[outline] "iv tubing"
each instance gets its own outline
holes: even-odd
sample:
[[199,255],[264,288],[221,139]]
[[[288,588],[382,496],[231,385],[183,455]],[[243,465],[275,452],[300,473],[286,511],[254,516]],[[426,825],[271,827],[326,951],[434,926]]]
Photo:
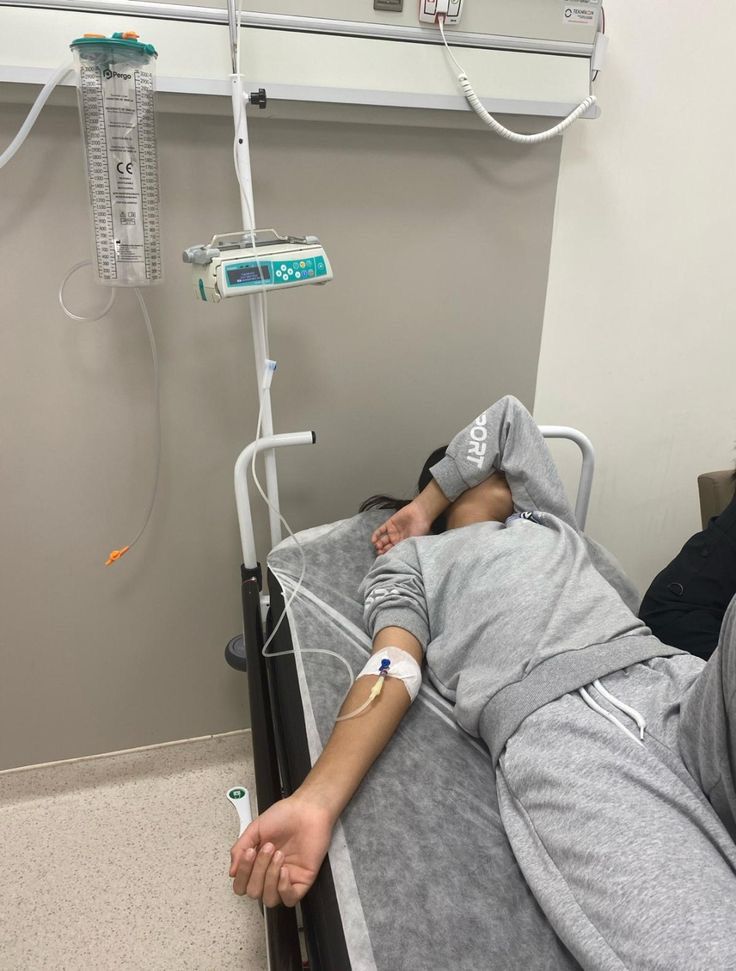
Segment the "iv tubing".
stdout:
[[[156,415],[156,468],[153,488],[147,511],[142,525],[132,542],[121,549],[112,551],[107,561],[108,565],[121,557],[138,542],[146,528],[152,514],[158,490],[161,459],[161,424],[159,368],[155,339],[149,315],[140,290],[135,288],[136,296],[145,322],[151,348],[154,374],[154,388]],[[73,70],[73,66],[67,62],[55,71],[41,90],[20,129],[10,144],[0,156],[0,169],[4,167],[15,155],[26,139],[54,88]],[[78,322],[90,322],[99,320],[107,314],[113,305],[116,295],[116,288],[111,288],[111,295],[103,310],[94,316],[84,316],[76,314],[69,310],[64,301],[64,290],[71,276],[85,265],[91,265],[91,261],[86,260],[76,263],[63,279],[58,292],[58,298],[61,308],[67,317]]]
[[[149,502],[143,523],[134,539],[124,547],[111,552],[105,565],[111,565],[128,552],[140,539],[148,525],[154,508],[158,492],[161,462],[161,438],[160,375],[156,342],[149,314],[142,294],[139,288],[133,288],[145,323],[151,351],[154,383],[155,431],[155,451],[156,455],[154,481]],[[117,292],[116,287],[110,287],[111,295],[104,309],[94,316],[84,316],[76,314],[69,310],[64,301],[64,290],[68,281],[73,274],[83,267],[92,265],[92,260],[83,260],[74,265],[64,278],[59,288],[58,299],[61,307],[66,316],[75,321],[82,322],[91,322],[99,320],[107,314],[113,305]]]
[[357,708],[347,714],[336,717],[336,722],[344,721],[356,717],[366,710],[371,705],[373,701],[380,693],[382,689],[384,680],[384,676],[378,676],[378,680],[373,686],[366,701]]
[[111,309],[115,300],[117,289],[114,287],[110,287],[110,296],[108,301],[103,310],[93,316],[86,316],[78,315],[68,309],[64,301],[64,291],[67,284],[72,275],[84,266],[92,266],[92,260],[82,260],[74,265],[68,272],[62,281],[58,293],[58,300],[61,308],[67,317],[75,321],[82,322],[92,322],[102,319]]
[[[260,450],[277,445],[309,444],[313,442],[312,432],[284,434],[265,438],[260,435],[261,414],[259,414],[257,439],[244,449],[238,458],[235,468],[235,487],[239,521],[241,525],[241,539],[244,562],[247,568],[255,565],[255,549],[251,525],[244,531],[245,510],[249,504],[247,484],[247,471],[250,470],[257,488],[264,501],[270,505],[269,500],[262,487],[255,472],[255,457]],[[298,549],[300,554],[302,567],[295,586],[287,599],[279,620],[262,648],[263,657],[294,656],[294,650],[280,652],[266,653],[291,604],[297,596],[303,583],[306,564],[305,551],[288,524],[279,511],[278,514]],[[353,672],[347,660],[340,655],[327,649],[301,648],[299,653],[315,653],[328,654],[335,657],[348,668],[350,679],[349,688],[354,682]],[[259,443],[263,443],[259,450]]]
[[151,350],[153,368],[154,386],[154,400],[156,417],[155,424],[155,451],[156,455],[154,481],[148,507],[142,524],[134,539],[128,545],[128,549],[132,548],[139,540],[147,527],[154,509],[159,486],[161,462],[161,437],[160,374],[155,338],[149,314],[141,292],[139,288],[134,289],[145,324]]
[[54,72],[42,89],[16,136],[4,152],[0,156],[0,168],[4,167],[14,156],[25,140],[52,91],[61,80],[69,73],[73,71],[72,64],[66,63]]
[[592,106],[597,102],[596,96],[591,94],[586,98],[571,112],[565,118],[552,128],[542,132],[533,134],[524,134],[512,131],[504,126],[487,111],[476,94],[466,73],[454,56],[448,44],[444,30],[444,17],[440,16],[437,21],[444,45],[450,58],[459,72],[457,80],[468,103],[485,124],[500,136],[510,141],[521,144],[538,144],[552,139],[561,134]]
[[[299,551],[301,562],[301,568],[298,580],[286,602],[280,617],[266,641],[261,652],[264,657],[294,656],[295,650],[267,653],[267,650],[286,616],[289,608],[301,589],[306,569],[306,557],[303,547],[292,531],[288,523],[280,512],[276,511],[279,517]],[[354,682],[354,677],[352,669],[348,661],[336,652],[327,649],[311,648],[301,648],[299,653],[317,653],[330,655],[341,661],[348,670],[350,681],[350,688]],[[251,472],[253,480],[261,496],[270,508],[273,508],[258,479],[255,469],[255,463],[257,452],[254,448],[251,463]],[[256,439],[258,441],[260,434],[262,411],[259,411]]]
[[252,442],[241,451],[234,466],[234,486],[243,565],[250,570],[256,570],[257,562],[248,484],[248,473],[250,469],[252,456],[254,449],[260,453],[288,446],[314,444],[315,438],[313,431],[305,431],[267,436],[261,435],[258,441]]

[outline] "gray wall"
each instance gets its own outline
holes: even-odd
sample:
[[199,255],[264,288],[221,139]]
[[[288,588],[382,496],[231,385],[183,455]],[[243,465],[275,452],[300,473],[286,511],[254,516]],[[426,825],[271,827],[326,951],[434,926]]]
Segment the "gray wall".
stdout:
[[[159,121],[166,279],[146,295],[160,349],[164,457],[159,498],[150,526],[137,548],[112,568],[102,566],[108,551],[134,536],[147,503],[153,468],[151,364],[145,332],[132,292],[122,292],[109,317],[95,324],[75,324],[61,315],[56,290],[67,268],[90,254],[87,203],[76,109],[50,106],[45,109],[27,144],[0,176],[0,264],[3,268],[3,305],[0,335],[0,556],[0,768],[72,757],[247,726],[246,680],[224,665],[223,644],[240,629],[238,536],[232,492],[233,459],[254,434],[257,406],[247,302],[235,300],[215,307],[194,302],[180,249],[240,225],[232,171],[231,124],[226,117],[162,114]],[[276,295],[270,302],[272,354],[280,362],[273,390],[277,431],[315,428],[319,445],[280,456],[282,506],[295,529],[350,515],[364,496],[378,490],[408,493],[426,454],[499,393],[514,392],[532,407],[546,283],[559,145],[524,150],[479,132],[268,119],[254,118],[251,137],[259,225],[320,234],[333,260],[336,279],[331,285]],[[28,106],[4,105],[0,109],[0,146],[9,143]],[[68,301],[88,313],[101,295],[83,281],[69,287]]]

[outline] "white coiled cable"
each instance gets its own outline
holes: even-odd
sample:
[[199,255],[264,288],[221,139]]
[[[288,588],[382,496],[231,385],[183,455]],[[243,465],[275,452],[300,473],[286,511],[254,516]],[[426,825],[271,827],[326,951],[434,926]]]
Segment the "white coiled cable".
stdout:
[[467,75],[452,53],[445,36],[443,18],[439,17],[438,24],[446,50],[458,71],[457,80],[468,103],[485,124],[500,136],[510,141],[521,144],[538,144],[552,139],[561,134],[592,106],[597,102],[596,96],[591,94],[586,98],[561,121],[553,127],[545,131],[532,134],[526,134],[515,132],[505,127],[487,111],[476,94]]
[[463,73],[458,76],[458,81],[469,104],[487,126],[499,135],[513,142],[523,144],[538,144],[552,139],[561,134],[593,105],[597,100],[595,96],[591,95],[585,99],[568,115],[554,127],[543,132],[531,134],[522,134],[508,129],[496,120],[485,108],[476,94],[467,76]]

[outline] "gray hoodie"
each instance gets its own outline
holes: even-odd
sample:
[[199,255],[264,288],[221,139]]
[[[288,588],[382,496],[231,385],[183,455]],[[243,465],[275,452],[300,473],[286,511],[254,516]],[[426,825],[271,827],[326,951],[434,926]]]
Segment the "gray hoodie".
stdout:
[[432,475],[450,501],[499,470],[505,473],[517,512],[535,512],[534,518],[513,518],[505,523],[486,522],[449,531],[441,535],[407,539],[379,558],[363,583],[366,628],[372,636],[385,627],[397,626],[412,632],[425,652],[428,675],[438,692],[455,703],[455,719],[468,733],[485,738],[495,762],[509,737],[528,715],[550,701],[611,672],[653,657],[682,653],[658,641],[636,616],[636,592],[610,557],[580,534],[553,461],[534,419],[514,397],[504,397],[453,439],[442,462],[432,468]]

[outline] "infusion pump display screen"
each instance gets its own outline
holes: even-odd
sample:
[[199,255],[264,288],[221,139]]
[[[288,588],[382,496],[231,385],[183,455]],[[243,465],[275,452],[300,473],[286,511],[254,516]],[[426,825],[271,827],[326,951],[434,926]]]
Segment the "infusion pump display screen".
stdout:
[[269,264],[264,264],[250,263],[226,268],[227,281],[230,286],[235,286],[258,282],[271,281],[271,272]]
[[[308,249],[294,247],[280,252],[265,254],[262,260],[253,259],[249,254],[243,258],[240,254],[211,262],[205,274],[195,267],[195,289],[199,298],[205,300],[210,292],[213,300],[296,286],[309,283],[323,283],[333,278],[331,268],[322,247],[313,246]],[[202,297],[203,287],[206,293]]]

